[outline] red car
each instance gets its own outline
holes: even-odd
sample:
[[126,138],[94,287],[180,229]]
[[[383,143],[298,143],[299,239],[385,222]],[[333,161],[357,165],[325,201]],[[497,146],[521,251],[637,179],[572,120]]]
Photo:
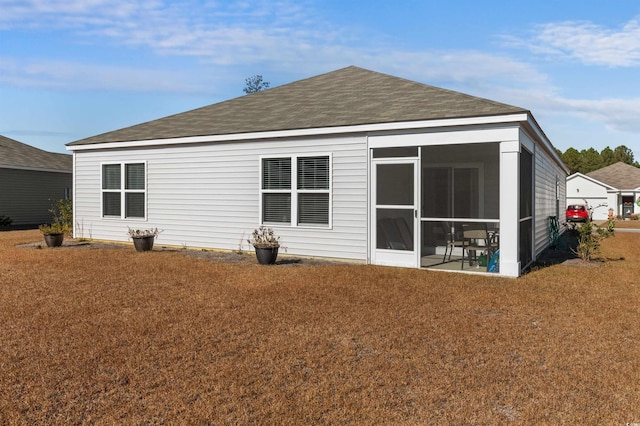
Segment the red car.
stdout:
[[566,210],[566,222],[582,222],[586,221],[590,219],[588,209],[586,205],[580,204],[574,204],[568,206]]

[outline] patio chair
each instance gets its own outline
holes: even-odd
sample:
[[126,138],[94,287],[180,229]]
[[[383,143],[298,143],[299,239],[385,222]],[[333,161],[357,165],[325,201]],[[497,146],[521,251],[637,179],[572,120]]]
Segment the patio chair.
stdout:
[[447,253],[450,261],[454,248],[459,247],[463,247],[463,241],[456,238],[455,228],[448,222],[441,222],[441,223],[446,239],[445,253],[444,254],[443,263],[445,263],[447,259]]
[[468,259],[470,267],[473,260],[477,260],[477,252],[486,252],[487,258],[489,258],[497,248],[497,244],[493,242],[489,235],[487,228],[486,223],[462,223],[463,235],[463,254],[461,264],[461,271],[464,267],[465,260]]

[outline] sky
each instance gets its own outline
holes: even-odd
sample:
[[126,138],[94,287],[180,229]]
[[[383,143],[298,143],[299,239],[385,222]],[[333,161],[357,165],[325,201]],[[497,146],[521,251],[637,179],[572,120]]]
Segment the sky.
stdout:
[[0,0],[0,135],[52,152],[66,152],[65,143],[244,95],[245,79],[259,73],[273,87],[352,65],[529,109],[554,146],[560,150],[614,147],[625,145],[633,150],[636,161],[640,161],[640,2],[633,0],[598,0],[531,2],[484,0],[367,0],[201,0]]

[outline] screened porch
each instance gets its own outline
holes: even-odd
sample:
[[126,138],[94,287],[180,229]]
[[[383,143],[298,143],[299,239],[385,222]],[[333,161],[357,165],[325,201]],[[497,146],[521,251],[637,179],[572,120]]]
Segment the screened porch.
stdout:
[[467,144],[373,149],[375,193],[376,246],[375,255],[377,261],[382,264],[403,264],[408,267],[415,261],[417,267],[482,272],[499,272],[500,224],[500,143],[484,143],[480,144]]
[[420,242],[420,267],[454,270],[488,271],[498,272],[499,242],[500,186],[499,147],[498,143],[422,147],[421,152]]

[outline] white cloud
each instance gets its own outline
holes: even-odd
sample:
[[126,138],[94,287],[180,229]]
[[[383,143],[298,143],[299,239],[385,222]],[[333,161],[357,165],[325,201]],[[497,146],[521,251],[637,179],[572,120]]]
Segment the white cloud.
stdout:
[[75,62],[44,60],[37,60],[27,61],[3,56],[0,60],[0,84],[12,85],[19,87],[32,87],[50,89],[81,90],[90,89],[100,89],[144,92],[149,91],[157,91],[199,93],[212,91],[204,84],[192,83],[193,79],[179,73],[150,69],[95,65],[89,65]]
[[[434,84],[457,84],[461,88],[488,85],[546,84],[546,78],[530,66],[503,56],[473,51],[399,51],[370,35],[364,40],[346,28],[336,28],[315,14],[314,8],[294,0],[267,1],[263,0],[216,2],[193,6],[193,2],[146,0],[0,0],[0,27],[30,28],[45,31],[51,28],[81,36],[78,41],[103,47],[105,39],[115,46],[128,46],[150,50],[161,56],[186,56],[196,58],[203,67],[249,67],[259,63],[261,69],[288,74],[294,69],[297,76],[311,75],[354,64]],[[23,84],[64,85],[65,75],[72,86],[98,84],[104,87],[116,83],[116,88],[137,86],[140,79],[142,88],[150,87],[154,82],[171,81],[171,77],[149,70],[120,70],[116,67],[92,65],[94,77],[77,78],[86,73],[83,65],[73,59],[55,64],[57,69],[41,68],[39,72],[20,75],[24,62],[9,76],[3,77]],[[132,82],[118,82],[119,75]],[[171,83],[172,88],[179,88],[181,84]],[[105,77],[107,81],[99,82],[98,77]],[[43,63],[35,58],[32,63]],[[45,77],[41,82],[37,75]]]
[[588,118],[597,121],[602,122],[611,130],[636,133],[640,132],[640,123],[637,118],[640,117],[640,98],[634,99],[613,99],[595,100],[573,99],[561,99],[559,103],[560,108],[564,108],[565,111],[569,111],[573,114]]
[[589,22],[580,22],[570,21],[544,24],[535,27],[535,34],[532,39],[524,40],[511,37],[505,37],[506,42],[514,46],[525,46],[529,48],[535,53],[546,55],[554,58],[561,57],[571,58],[586,64],[613,67],[628,67],[640,65],[640,20],[632,19],[621,27],[615,29],[609,28]]
[[531,110],[534,115],[545,115],[551,117],[575,117],[591,123],[602,123],[608,130],[629,133],[640,133],[640,127],[640,98],[622,99],[618,98],[598,99],[570,98],[559,95],[554,91],[515,89],[500,90],[497,95],[506,102],[518,102],[517,105]]
[[[307,76],[353,64],[510,103],[545,113],[568,114],[602,122],[614,130],[640,131],[640,100],[609,99],[605,100],[570,99],[558,95],[547,77],[530,64],[504,55],[475,51],[418,51],[398,50],[369,34],[366,42],[345,28],[336,28],[315,14],[313,7],[293,0],[268,1],[260,0],[199,3],[197,7],[187,1],[138,0],[0,0],[0,28],[27,28],[48,31],[52,28],[80,35],[83,43],[104,44],[105,39],[114,45],[139,47],[153,51],[160,55],[193,57],[200,60],[201,67],[190,67],[190,73],[83,63],[76,60],[56,60],[0,58],[0,83],[45,88],[126,90],[130,91],[212,92],[211,83],[199,75],[205,69],[214,70],[217,82],[230,79],[225,73],[259,64],[261,69],[288,75]],[[537,35],[530,41],[514,40],[545,54],[567,56],[592,64],[615,66],[630,66],[640,63],[640,21],[632,20],[616,31],[589,23],[563,22],[537,26]]]

